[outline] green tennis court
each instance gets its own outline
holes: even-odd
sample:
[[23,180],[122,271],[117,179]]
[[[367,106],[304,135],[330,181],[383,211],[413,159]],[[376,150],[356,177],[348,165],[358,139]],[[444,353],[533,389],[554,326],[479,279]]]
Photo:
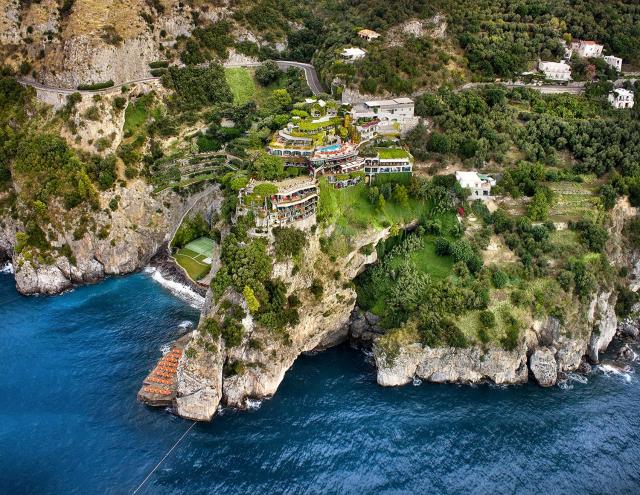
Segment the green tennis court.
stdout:
[[212,257],[213,251],[214,240],[204,237],[202,237],[187,244],[184,249],[188,249],[208,258]]
[[211,267],[211,259],[213,254],[214,240],[203,237],[189,243],[175,254],[175,259],[188,273],[191,278],[196,281],[207,275]]

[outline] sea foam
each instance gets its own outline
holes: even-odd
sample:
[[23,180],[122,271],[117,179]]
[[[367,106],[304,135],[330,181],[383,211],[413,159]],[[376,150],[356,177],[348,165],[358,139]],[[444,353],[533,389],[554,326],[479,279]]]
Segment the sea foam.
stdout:
[[1,264],[0,267],[0,273],[11,274],[13,274],[14,273],[13,266],[10,262],[6,262],[5,264]]
[[632,380],[633,369],[628,366],[620,366],[609,364],[601,364],[597,366],[598,370],[606,376],[610,376],[621,377],[627,382],[631,382]]
[[204,297],[199,294],[187,286],[178,282],[165,278],[157,268],[153,267],[146,267],[144,272],[150,274],[152,279],[167,289],[175,295],[186,301],[193,307],[197,309],[202,309],[205,300]]

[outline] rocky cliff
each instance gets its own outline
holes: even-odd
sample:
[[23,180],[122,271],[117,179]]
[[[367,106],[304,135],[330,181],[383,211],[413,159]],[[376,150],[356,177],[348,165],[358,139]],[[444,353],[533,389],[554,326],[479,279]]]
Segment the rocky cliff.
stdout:
[[[452,382],[473,383],[489,381],[499,384],[512,384],[526,382],[529,372],[541,386],[553,386],[564,373],[579,370],[586,359],[594,363],[599,362],[600,354],[608,348],[618,329],[618,320],[615,310],[617,295],[615,288],[602,286],[586,304],[575,301],[570,306],[562,322],[553,317],[533,321],[524,333],[520,347],[513,351],[506,351],[495,347],[481,348],[476,346],[466,349],[448,348],[431,348],[421,345],[417,333],[408,328],[380,338],[380,330],[367,318],[357,317],[351,321],[355,334],[364,336],[365,340],[374,341],[373,347],[378,383],[385,386],[407,384],[415,377],[434,382]],[[640,250],[625,238],[624,229],[629,220],[637,216],[637,209],[631,207],[626,199],[620,199],[610,213],[606,222],[609,237],[606,247],[607,256],[617,268],[625,268],[629,273],[627,281],[631,290],[637,291],[640,285]],[[637,325],[631,321],[626,321],[625,326],[631,336]]]
[[534,378],[543,386],[554,385],[561,373],[578,370],[587,354],[592,361],[597,362],[599,352],[607,348],[614,336],[617,326],[617,320],[614,309],[616,295],[611,291],[602,291],[595,295],[587,306],[576,304],[574,311],[567,315],[563,323],[552,317],[536,321],[525,331],[521,344],[514,350],[505,350],[494,345],[482,346],[475,345],[468,348],[440,347],[432,348],[421,344],[417,333],[410,328],[405,328],[375,340],[373,347],[378,383],[384,386],[394,386],[408,384],[415,377],[435,383],[472,383],[491,382],[497,384],[520,384],[528,380],[530,370]]
[[[369,264],[376,261],[376,252],[366,255],[359,252],[362,246],[374,244],[388,235],[388,229],[378,231],[371,229],[354,240],[349,255],[332,262],[320,249],[320,232],[311,235],[300,269],[295,271],[293,262],[275,263],[272,276],[282,278],[287,284],[289,293],[297,292],[301,300],[299,323],[283,332],[274,332],[254,324],[250,316],[243,319],[244,335],[241,345],[226,349],[222,339],[214,339],[196,330],[186,353],[180,361],[178,379],[177,413],[183,417],[204,421],[211,420],[219,404],[241,408],[247,407],[247,400],[269,397],[275,393],[286,372],[301,353],[324,349],[347,339],[349,318],[355,304],[356,294],[349,282]],[[220,311],[220,302],[214,304],[209,294],[201,322]],[[320,278],[324,285],[323,295],[319,300],[308,291],[314,278]],[[243,304],[239,295],[229,291],[222,299]]]
[[[0,249],[11,256],[18,291],[24,294],[57,294],[77,284],[96,282],[109,275],[121,275],[135,271],[145,266],[158,249],[170,240],[186,212],[194,208],[205,208],[212,203],[219,193],[218,186],[211,186],[187,199],[168,193],[160,197],[153,197],[152,188],[139,179],[99,195],[100,209],[82,214],[78,212],[52,211],[50,224],[46,227],[53,254],[45,257],[33,255],[31,250],[16,250],[16,233],[25,229],[17,220],[5,218],[0,229]],[[114,211],[109,206],[114,198],[118,203]]]
[[144,0],[116,0],[61,2],[54,0],[44,0],[37,2],[22,2],[18,0],[0,0],[0,60],[17,68],[23,60],[29,63],[38,81],[52,86],[74,88],[79,85],[113,80],[116,84],[150,77],[149,63],[165,58],[166,53],[176,42],[177,37],[189,34],[195,26],[194,19],[215,20],[227,13],[226,2],[218,2],[214,5],[198,2],[183,2],[176,0],[161,0],[153,2]]

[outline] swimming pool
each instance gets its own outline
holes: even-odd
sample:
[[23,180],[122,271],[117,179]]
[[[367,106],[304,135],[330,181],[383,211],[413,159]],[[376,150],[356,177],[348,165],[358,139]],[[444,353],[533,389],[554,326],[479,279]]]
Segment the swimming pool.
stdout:
[[319,146],[318,151],[323,152],[330,152],[337,151],[343,146],[340,144],[336,144],[327,146],[320,147]]

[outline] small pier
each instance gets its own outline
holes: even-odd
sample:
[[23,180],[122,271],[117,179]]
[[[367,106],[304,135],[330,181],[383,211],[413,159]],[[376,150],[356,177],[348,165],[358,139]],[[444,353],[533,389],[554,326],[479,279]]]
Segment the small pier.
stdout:
[[143,386],[138,393],[138,400],[148,405],[155,407],[162,407],[171,406],[176,396],[177,390],[177,372],[179,361],[183,354],[186,341],[180,339],[174,343],[169,352],[162,356],[154,368],[147,376],[143,382]]

